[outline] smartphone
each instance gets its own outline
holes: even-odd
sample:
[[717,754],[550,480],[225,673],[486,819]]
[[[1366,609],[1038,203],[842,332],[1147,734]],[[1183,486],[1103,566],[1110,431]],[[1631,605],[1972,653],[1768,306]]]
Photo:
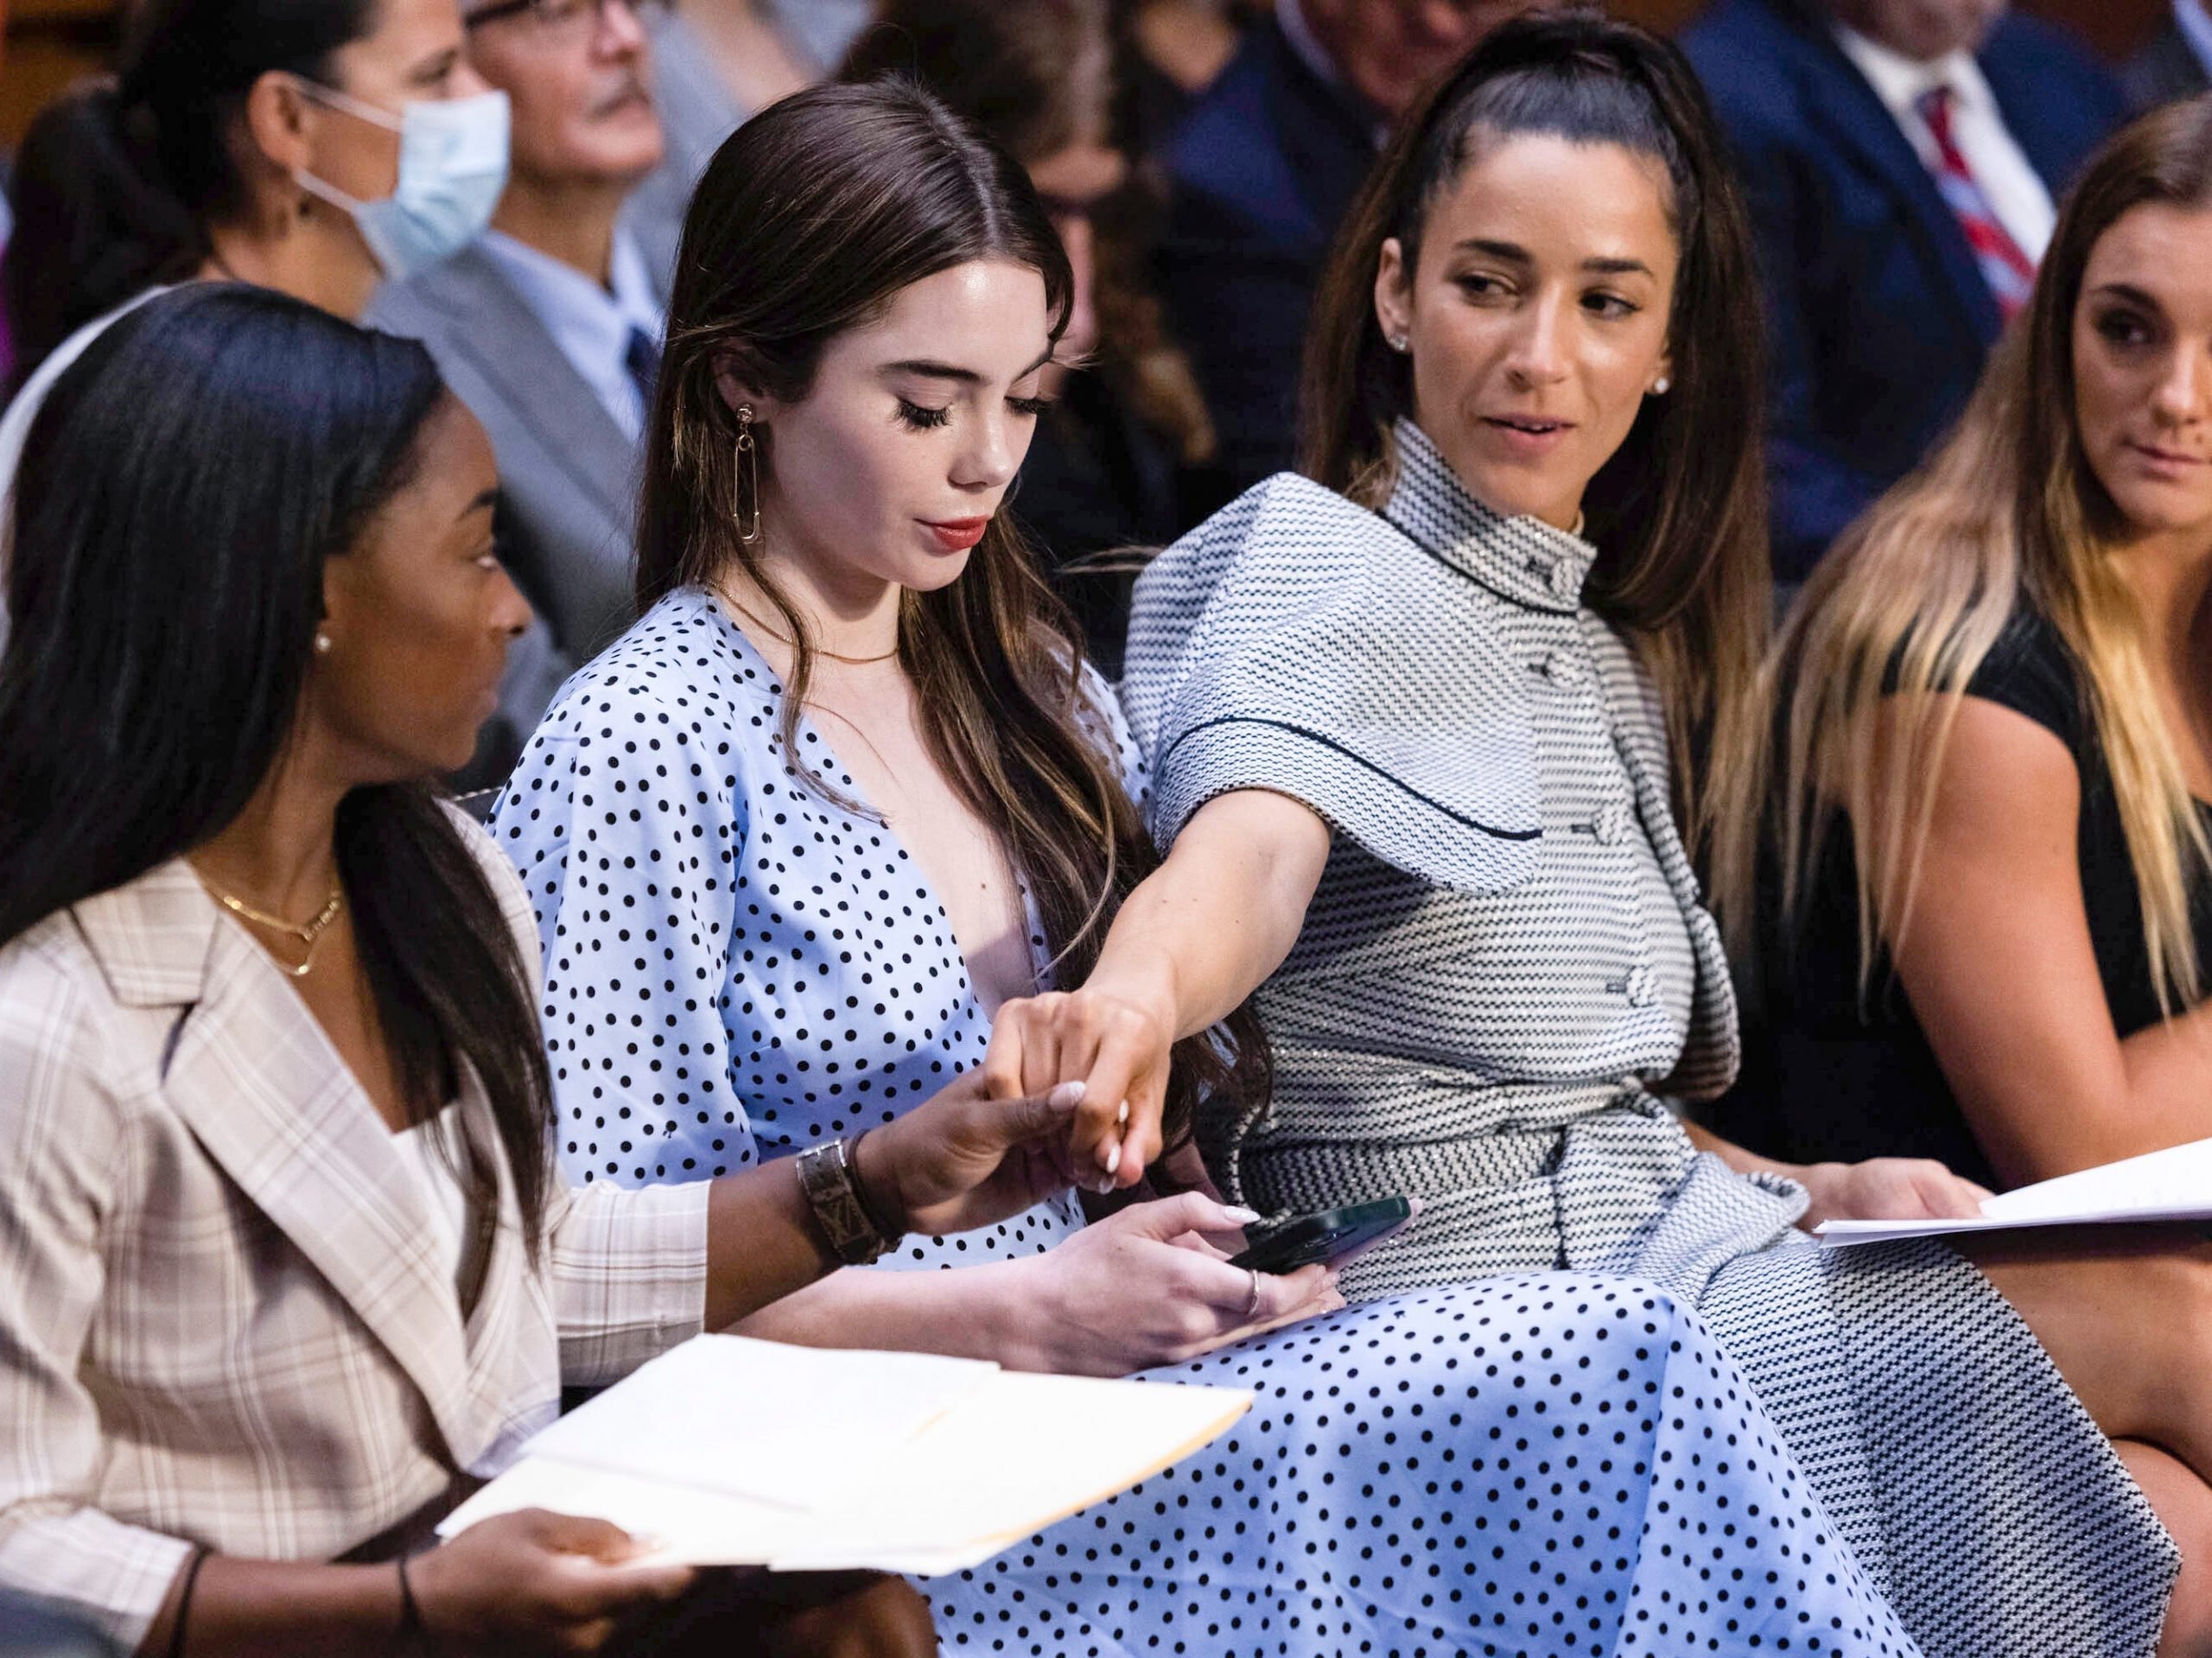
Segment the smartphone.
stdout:
[[1338,1261],[1379,1242],[1409,1223],[1414,1208],[1407,1197],[1396,1196],[1287,1219],[1263,1229],[1248,1229],[1249,1247],[1230,1261],[1230,1266],[1271,1274],[1287,1274],[1310,1264]]

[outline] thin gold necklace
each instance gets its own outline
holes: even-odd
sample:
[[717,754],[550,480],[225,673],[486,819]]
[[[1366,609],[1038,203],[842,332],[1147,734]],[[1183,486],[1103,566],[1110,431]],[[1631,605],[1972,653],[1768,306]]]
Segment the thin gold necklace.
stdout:
[[[779,633],[768,624],[733,596],[725,592],[724,596],[739,613],[776,642],[788,648],[793,648],[793,640]],[[813,647],[814,654],[849,665],[868,665],[893,659],[899,654],[896,645],[891,651],[876,656],[861,657],[845,655],[818,646]]]
[[343,905],[343,886],[335,880],[327,902],[317,915],[303,924],[261,911],[213,885],[204,875],[200,877],[202,886],[225,908],[248,921],[299,939],[306,948],[306,958],[296,967],[276,964],[295,979],[304,978],[312,969],[320,939],[338,916]]

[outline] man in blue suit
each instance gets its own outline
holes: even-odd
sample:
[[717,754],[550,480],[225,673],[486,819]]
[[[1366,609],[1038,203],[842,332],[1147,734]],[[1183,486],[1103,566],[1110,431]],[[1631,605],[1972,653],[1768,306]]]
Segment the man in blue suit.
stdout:
[[2055,201],[2088,154],[2124,117],[2119,89],[2069,37],[2042,23],[2005,15],[2004,0],[1720,0],[1681,39],[1733,143],[1747,186],[1764,283],[1771,364],[1767,419],[1777,578],[1798,582],[1848,522],[1923,457],[1961,409],[2004,323],[2022,305],[2051,229]]
[[1219,499],[1292,463],[1301,340],[1333,235],[1395,122],[1422,89],[1493,26],[1548,0],[1278,0],[1272,17],[1255,26],[1243,48],[1169,137],[1160,157],[1172,194],[1160,257],[1160,288],[1178,341],[1188,350],[1220,437]]

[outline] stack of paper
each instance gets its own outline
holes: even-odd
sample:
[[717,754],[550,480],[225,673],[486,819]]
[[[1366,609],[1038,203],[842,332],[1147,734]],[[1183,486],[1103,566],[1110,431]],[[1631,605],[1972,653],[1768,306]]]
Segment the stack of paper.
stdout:
[[925,1355],[808,1349],[727,1336],[701,1336],[652,1362],[535,1437],[519,1463],[458,1509],[439,1529],[448,1536],[490,1516],[530,1507],[601,1519],[657,1542],[664,1557],[695,1565],[758,1565],[781,1571],[868,1568],[929,1575],[974,1566],[1046,1525],[1138,1483],[1214,1439],[1250,1407],[1250,1393],[1208,1387],[1091,1380],[1002,1371],[996,1364]]
[[1829,1246],[2038,1226],[2111,1223],[2189,1223],[2212,1220],[2212,1140],[2202,1140],[2025,1186],[1984,1201],[1980,1217],[1946,1220],[1872,1221],[1825,1221],[1815,1232]]

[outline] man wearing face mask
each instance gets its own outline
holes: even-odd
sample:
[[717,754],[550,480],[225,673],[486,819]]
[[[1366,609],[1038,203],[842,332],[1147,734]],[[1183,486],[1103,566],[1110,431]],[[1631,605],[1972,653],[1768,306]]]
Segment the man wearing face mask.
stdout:
[[1243,47],[1171,135],[1160,157],[1172,195],[1160,257],[1160,284],[1177,339],[1186,344],[1221,439],[1217,499],[1194,503],[1203,511],[1292,463],[1297,387],[1303,337],[1324,261],[1339,223],[1395,124],[1425,86],[1498,23],[1552,0],[1276,0],[1273,18],[1255,27]]
[[2006,0],[1720,0],[1681,39],[1734,145],[1749,190],[1766,298],[1770,360],[1767,420],[1776,576],[1798,583],[1831,542],[1873,499],[1914,467],[1961,409],[2000,330],[2025,302],[2066,182],[2125,113],[2118,90],[2075,41],[2045,24],[2006,14]]
[[[665,4],[653,0],[476,0],[464,16],[470,67],[513,101],[513,168],[487,233],[455,257],[380,292],[367,315],[371,324],[423,340],[448,384],[487,429],[502,479],[501,533],[512,573],[552,627],[563,655],[581,663],[617,636],[632,618],[630,573],[635,478],[661,350],[669,259],[649,257],[621,215],[626,196],[661,159],[664,141],[651,91],[654,68],[645,12],[656,22]],[[543,704],[506,711],[527,734]]]
[[[113,79],[67,96],[40,114],[19,150],[10,197],[18,219],[0,267],[0,279],[24,379],[0,422],[0,489],[11,484],[25,435],[49,385],[114,318],[172,284],[192,280],[243,281],[277,289],[349,319],[359,317],[380,281],[416,274],[472,241],[489,220],[507,175],[509,107],[463,60],[461,17],[448,0],[150,0],[137,10]],[[546,628],[537,623],[510,654],[508,694],[541,707],[563,676]],[[504,733],[493,722],[476,772],[500,774],[528,731]]]

